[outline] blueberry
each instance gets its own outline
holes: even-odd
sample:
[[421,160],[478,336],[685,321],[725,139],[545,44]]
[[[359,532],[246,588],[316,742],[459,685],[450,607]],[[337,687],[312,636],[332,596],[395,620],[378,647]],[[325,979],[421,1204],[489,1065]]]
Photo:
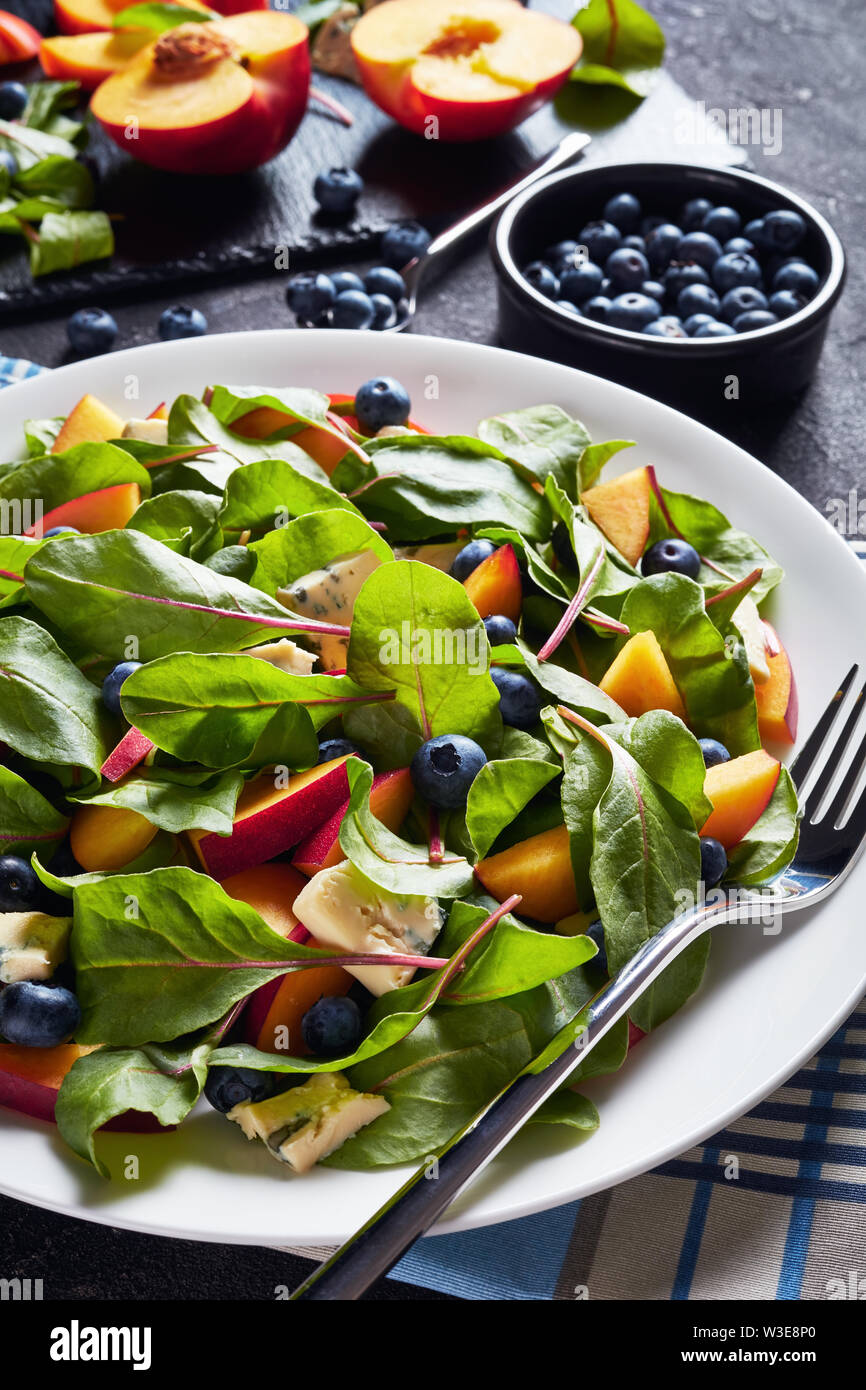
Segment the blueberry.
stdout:
[[458,579],[462,584],[478,566],[492,554],[496,548],[492,541],[470,541],[454,556],[449,573],[453,579]]
[[696,549],[686,541],[673,537],[656,542],[646,551],[641,562],[641,570],[644,576],[648,576],[668,572],[676,573],[695,579],[701,569],[701,559]]
[[65,534],[69,534],[80,535],[81,533],[77,528],[69,526],[59,526],[46,529],[43,533],[43,540]]
[[733,336],[735,331],[729,324],[718,321],[712,321],[697,328],[691,336],[695,338],[704,338],[728,336]]
[[800,214],[793,210],[781,209],[767,213],[763,220],[765,246],[770,250],[780,252],[791,252],[798,246],[806,234],[806,223]]
[[21,857],[9,854],[0,856],[0,912],[15,912],[32,910],[36,907],[41,894],[42,885],[29,862]]
[[611,253],[619,246],[621,239],[621,234],[618,228],[612,223],[606,220],[597,220],[586,224],[579,234],[579,243],[586,247],[586,254],[597,264],[603,264]]
[[578,568],[578,563],[568,528],[564,522],[559,521],[554,528],[551,539],[553,551],[559,563],[567,569],[577,572]]
[[14,179],[19,171],[18,163],[13,153],[7,150],[0,150],[0,166],[6,170],[9,176],[10,180]]
[[541,259],[545,261],[555,268],[561,263],[565,265],[574,265],[579,257],[579,245],[577,241],[570,239],[566,239],[550,246],[545,250]]
[[649,336],[671,339],[686,339],[688,336],[681,322],[671,317],[661,317],[644,326],[642,333]]
[[763,218],[757,218],[747,223],[743,230],[743,236],[748,239],[760,250],[767,250],[765,224]]
[[624,234],[635,232],[639,227],[641,219],[641,206],[639,201],[632,193],[622,192],[611,197],[604,206],[603,214],[606,221],[612,224]]
[[727,291],[738,286],[759,286],[762,282],[762,274],[760,266],[755,258],[746,254],[733,253],[720,256],[712,268],[712,280],[717,290],[723,294]]
[[540,293],[550,298],[559,298],[559,281],[550,266],[540,261],[535,261],[526,266],[522,272],[525,280]]
[[771,295],[768,304],[768,309],[780,319],[789,317],[806,306],[808,301],[806,297],[793,290],[783,289],[775,292]]
[[611,297],[613,293],[613,286],[611,280],[607,277],[605,277],[602,283],[601,290],[601,297]]
[[103,703],[110,713],[117,715],[121,714],[120,696],[121,688],[128,677],[141,667],[142,663],[133,661],[125,661],[116,665],[105,677],[102,687],[102,695]]
[[660,226],[666,224],[666,220],[663,216],[654,215],[647,216],[642,219],[640,230],[645,239]]
[[355,754],[366,759],[367,754],[356,742],[344,737],[325,738],[320,742],[316,764],[320,765],[338,758],[345,757]]
[[326,275],[320,272],[308,271],[299,273],[291,277],[286,288],[287,305],[298,318],[312,320],[334,303],[336,292],[333,281]]
[[709,275],[703,267],[695,263],[683,263],[675,261],[669,265],[663,276],[663,283],[666,291],[673,299],[677,299],[682,290],[689,286],[700,284],[709,285]]
[[109,350],[117,337],[118,329],[115,319],[106,311],[97,307],[77,310],[67,321],[66,330],[71,347],[78,353],[91,355],[101,353]]
[[695,313],[688,317],[683,324],[686,332],[689,337],[696,336],[699,329],[707,325],[713,324],[715,320],[713,315],[706,313]]
[[756,247],[754,242],[743,236],[735,236],[724,243],[723,248],[724,253],[729,254],[745,254],[755,256],[756,252]]
[[313,1054],[323,1056],[343,1056],[353,1053],[360,1042],[362,1027],[361,1012],[355,1000],[345,996],[326,996],[319,999],[304,1015],[301,1022],[302,1036],[307,1047]]
[[597,322],[606,322],[611,301],[606,295],[597,295],[586,301],[582,306],[581,311],[583,316]]
[[461,735],[442,735],[424,742],[414,754],[410,766],[412,781],[417,791],[431,804],[440,809],[454,809],[464,805],[470,786],[487,759],[483,749],[473,740]]
[[718,206],[710,210],[704,217],[700,225],[701,230],[709,234],[720,241],[726,241],[738,235],[742,224],[740,216],[733,208],[726,206]]
[[819,285],[819,277],[814,269],[802,262],[795,261],[782,266],[775,275],[772,282],[772,288],[774,292],[780,290],[792,290],[809,298],[815,294]]
[[370,295],[370,302],[373,307],[373,320],[370,326],[375,330],[381,331],[389,329],[397,323],[397,307],[387,295],[377,293]]
[[387,265],[400,270],[412,260],[420,257],[426,251],[431,239],[429,232],[417,221],[410,220],[394,224],[383,233],[380,244],[380,250],[383,260]]
[[23,114],[28,100],[28,93],[26,88],[22,83],[15,81],[0,82],[0,119],[11,121],[16,119]]
[[366,329],[371,326],[375,312],[374,307],[368,294],[363,291],[349,290],[337,295],[331,313],[333,327],[337,328],[354,329]]
[[602,923],[598,918],[587,927],[585,935],[591,939],[597,947],[597,953],[590,962],[591,966],[598,969],[607,977],[609,970]]
[[677,297],[677,306],[678,312],[685,320],[695,313],[705,313],[714,317],[718,315],[720,304],[719,297],[711,287],[706,285],[695,284],[684,288]]
[[223,1114],[227,1113],[236,1105],[249,1101],[254,1103],[270,1098],[286,1083],[286,1077],[278,1073],[224,1066],[209,1067],[204,1090],[205,1097],[213,1108]]
[[728,291],[722,298],[719,315],[725,322],[732,323],[740,315],[747,312],[767,309],[767,298],[758,287],[744,285],[736,287]]
[[231,545],[218,550],[204,561],[205,566],[215,572],[233,577],[245,582],[251,577],[256,567],[256,554],[246,546],[236,545]]
[[721,245],[717,238],[701,230],[696,230],[685,235],[678,244],[675,250],[674,256],[677,261],[698,264],[708,271],[723,254]]
[[779,321],[775,315],[767,310],[758,309],[745,312],[734,319],[732,326],[737,334],[756,330],[772,326]]
[[355,399],[355,414],[362,432],[367,435],[372,436],[385,426],[405,425],[408,419],[411,406],[410,398],[404,387],[395,378],[382,376],[368,380],[358,389]]
[[794,263],[803,264],[802,258],[795,255],[786,255],[779,253],[772,253],[767,257],[764,269],[764,274],[766,283],[771,285],[778,271],[783,267]]
[[700,841],[701,880],[707,890],[714,887],[719,883],[728,866],[727,856],[725,850],[719,841],[711,837],[702,837]]
[[587,300],[599,294],[604,277],[601,268],[589,260],[568,269],[562,274],[559,285],[559,296],[576,305],[581,305]]
[[645,254],[646,245],[645,238],[639,235],[630,235],[624,237],[621,244],[622,247],[637,250]]
[[657,273],[665,268],[669,263],[676,247],[681,240],[683,235],[681,228],[671,223],[663,222],[646,236],[646,255],[653,272]]
[[508,726],[524,730],[531,730],[539,719],[541,704],[537,691],[531,681],[524,674],[501,667],[492,667],[490,674],[499,692],[499,706],[503,722]]
[[635,290],[650,276],[649,264],[646,257],[641,252],[626,248],[620,247],[607,258],[604,269],[607,276],[616,290],[620,292]]
[[712,204],[708,199],[699,197],[688,201],[682,209],[681,220],[684,230],[689,231],[700,228],[706,215],[712,210]]
[[568,300],[562,299],[558,299],[553,301],[556,306],[567,312],[574,317],[582,317],[581,309],[575,304]]
[[660,304],[654,299],[637,292],[630,292],[616,296],[612,301],[605,320],[611,326],[639,331],[660,314]]
[[79,1025],[81,1014],[79,1003],[74,993],[67,988],[34,981],[21,981],[9,984],[0,994],[0,1031],[9,1043],[27,1047],[54,1047],[68,1039]]
[[363,180],[356,171],[343,167],[336,167],[319,174],[315,179],[313,187],[313,195],[320,208],[326,212],[346,215],[352,212],[364,188]]
[[651,298],[656,299],[659,303],[663,302],[665,295],[665,291],[664,286],[660,282],[652,280],[646,280],[639,287],[641,293]]
[[365,291],[365,282],[358,274],[348,271],[338,271],[329,276],[336,295],[349,290]]
[[208,324],[205,315],[199,310],[186,305],[175,305],[165,310],[160,316],[158,328],[160,338],[165,341],[169,341],[201,336],[208,332]]
[[516,626],[512,620],[502,615],[493,615],[484,619],[484,625],[488,640],[492,646],[511,644],[515,643],[517,632]]
[[405,296],[406,288],[402,276],[393,268],[386,266],[377,266],[370,269],[364,277],[363,287],[369,295],[380,294],[387,296],[396,304]]
[[708,737],[698,740],[706,769],[731,760],[731,756],[727,748],[719,741]]

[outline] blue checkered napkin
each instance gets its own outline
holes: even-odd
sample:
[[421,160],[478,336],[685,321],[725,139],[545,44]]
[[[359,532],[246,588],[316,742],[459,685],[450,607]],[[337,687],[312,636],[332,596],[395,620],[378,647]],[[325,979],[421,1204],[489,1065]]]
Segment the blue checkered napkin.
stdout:
[[[697,1300],[816,1300],[866,1297],[866,999],[813,1060],[756,1108],[701,1145],[645,1175],[581,1201],[534,1216],[472,1231],[426,1239],[409,1252],[392,1273],[394,1278],[472,1300]],[[45,370],[29,362],[0,357],[0,384],[9,385]],[[739,1157],[738,1181],[725,1177],[725,1158],[731,1153]],[[295,1253],[324,1258],[331,1250],[303,1248]],[[866,541],[857,541],[854,547],[866,562]]]

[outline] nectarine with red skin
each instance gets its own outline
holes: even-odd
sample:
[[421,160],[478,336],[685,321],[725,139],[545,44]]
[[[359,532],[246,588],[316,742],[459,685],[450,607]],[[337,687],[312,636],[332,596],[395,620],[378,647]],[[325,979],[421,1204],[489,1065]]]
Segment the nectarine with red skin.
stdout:
[[[414,789],[409,768],[403,768],[375,775],[371,788],[369,803],[372,814],[388,828],[396,833],[408,813],[414,794]],[[300,872],[311,877],[320,870],[340,863],[345,857],[339,844],[339,832],[350,804],[348,799],[332,816],[298,845],[291,861]]]
[[522,584],[519,566],[514,550],[509,543],[498,548],[475,568],[463,583],[467,594],[482,619],[496,615],[505,616],[516,624],[519,620],[522,604]]
[[100,770],[103,777],[114,784],[141,763],[155,748],[154,744],[137,729],[133,726],[127,732],[106,759]]

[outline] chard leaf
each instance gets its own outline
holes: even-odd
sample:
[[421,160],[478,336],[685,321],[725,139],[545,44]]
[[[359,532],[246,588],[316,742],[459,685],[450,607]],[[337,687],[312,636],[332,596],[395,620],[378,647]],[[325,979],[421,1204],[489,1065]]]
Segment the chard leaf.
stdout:
[[97,805],[134,810],[162,829],[177,834],[187,830],[198,829],[224,835],[231,834],[236,801],[244,782],[240,772],[226,771],[215,774],[207,769],[144,767],[127,776],[119,783],[89,796],[74,796],[69,799],[88,805]]
[[784,870],[794,857],[798,841],[800,812],[796,790],[788,769],[783,766],[775,789],[768,805],[754,826],[730,853],[726,881],[746,885],[765,884]]
[[[524,993],[565,975],[596,955],[596,945],[585,934],[569,937],[536,930],[519,921],[513,914],[505,915],[472,952],[462,973],[452,981],[442,996],[442,1004],[462,1007]],[[488,906],[462,901],[453,904],[447,924],[436,946],[437,952],[450,957],[482,923],[489,912]]]
[[202,560],[221,547],[222,535],[219,523],[220,502],[217,497],[203,492],[178,490],[165,492],[142,502],[127,525],[127,529],[139,531],[167,545],[173,542],[182,542],[180,553],[189,554],[192,559]]
[[572,80],[595,85],[618,86],[639,97],[645,97],[651,89],[664,58],[665,46],[664,34],[654,18],[633,0],[589,0],[588,4],[577,12],[572,22],[581,34],[584,42],[582,55],[571,75]]
[[42,219],[36,239],[30,241],[30,269],[34,278],[52,272],[74,268],[85,262],[111,257],[114,252],[114,235],[111,222],[104,211],[77,211],[48,212]]
[[33,849],[49,850],[63,839],[69,819],[53,807],[49,801],[17,774],[4,766],[0,766],[0,854],[28,855]]
[[234,471],[228,480],[219,519],[224,533],[233,538],[248,530],[254,533],[266,533],[283,524],[290,518],[334,508],[358,515],[356,507],[327,483],[308,476],[287,460],[269,458],[248,463],[246,467]]
[[480,859],[487,854],[497,837],[542,788],[558,775],[559,769],[551,762],[520,758],[510,758],[489,762],[483,766],[470,787],[466,807],[466,825],[476,853]]
[[591,440],[585,426],[560,407],[552,404],[535,406],[501,414],[481,421],[478,427],[478,438],[497,448],[517,463],[543,485],[549,475],[567,494],[577,498],[577,466]]
[[595,484],[608,460],[624,448],[633,447],[636,442],[629,440],[611,440],[588,445],[581,455],[578,464],[578,497]]
[[598,1128],[600,1121],[598,1112],[591,1100],[577,1092],[568,1088],[555,1092],[530,1118],[528,1123],[552,1124],[564,1124],[582,1132],[592,1132]]
[[110,443],[83,443],[58,454],[50,454],[28,460],[0,477],[0,498],[21,501],[28,499],[41,502],[44,512],[91,492],[126,483],[137,483],[146,497],[150,491],[150,478],[148,472],[122,448]]
[[49,454],[52,446],[64,422],[64,416],[49,418],[26,420],[23,426],[28,457],[33,458]]
[[654,710],[624,723],[605,726],[604,733],[625,748],[655,783],[665,789],[689,810],[699,830],[712,811],[712,805],[704,791],[706,769],[701,751],[696,738],[678,717],[666,711]]
[[[697,579],[703,584],[717,586],[721,580],[743,579],[757,569],[763,571],[750,593],[758,605],[784,577],[782,569],[753,537],[733,527],[725,516],[711,503],[703,499],[659,488],[651,497],[651,530],[649,544],[673,534],[683,537],[697,549],[704,562]],[[659,505],[659,493],[664,506]]]
[[42,547],[43,541],[16,535],[0,535],[0,609],[27,602],[23,574],[24,567],[30,558]]
[[529,674],[545,692],[596,722],[619,722],[625,717],[621,707],[589,680],[559,665],[556,660],[539,662],[535,655],[522,639],[518,639],[517,650]]
[[387,543],[361,516],[343,509],[333,508],[326,511],[315,511],[290,521],[249,546],[258,561],[254,577],[256,586],[272,596],[281,588],[343,556],[359,551],[371,551],[383,562],[394,561],[393,553]]
[[0,620],[0,739],[23,756],[42,764],[49,763],[85,769],[97,775],[108,751],[104,733],[105,713],[98,688],[90,683],[41,626],[24,618],[11,615]]
[[263,443],[236,435],[201,401],[190,395],[181,395],[174,402],[169,412],[168,442],[177,445],[218,445],[217,451],[183,465],[182,484],[177,483],[178,465],[165,472],[171,472],[170,486],[198,487],[222,493],[238,465],[280,458],[288,461],[297,472],[323,484],[327,483],[326,474],[300,448],[286,440]]

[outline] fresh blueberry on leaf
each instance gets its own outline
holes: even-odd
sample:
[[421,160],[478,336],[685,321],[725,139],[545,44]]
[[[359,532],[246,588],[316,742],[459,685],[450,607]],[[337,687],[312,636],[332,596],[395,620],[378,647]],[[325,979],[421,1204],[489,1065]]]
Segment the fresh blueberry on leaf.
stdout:
[[485,539],[477,539],[469,542],[457,553],[450,567],[450,575],[460,582],[464,582],[477,567],[495,551],[496,547],[492,541]]
[[18,912],[36,909],[41,896],[42,884],[29,862],[21,857],[13,855],[2,855],[0,859],[0,912]]
[[486,633],[491,646],[512,644],[516,641],[517,630],[513,621],[503,615],[491,615],[483,620]]
[[483,749],[473,740],[462,735],[442,735],[424,742],[414,754],[410,766],[412,781],[417,791],[432,805],[440,809],[454,809],[464,805],[470,786],[487,759]]
[[727,748],[720,741],[710,738],[703,738],[698,740],[706,769],[731,760],[731,756]]
[[10,1043],[27,1047],[54,1047],[68,1039],[79,1025],[81,1012],[77,997],[67,988],[34,981],[19,981],[7,985],[0,994],[0,1033]]
[[354,754],[366,759],[367,755],[364,749],[352,740],[344,737],[334,737],[320,741],[317,759],[317,765]]
[[371,327],[375,314],[375,309],[369,295],[364,291],[348,290],[337,295],[331,310],[331,322],[333,327],[347,329],[363,330]]
[[205,315],[199,310],[187,305],[174,305],[162,312],[159,320],[158,329],[160,338],[164,341],[170,341],[200,336],[208,332],[208,324]]
[[134,671],[140,669],[142,663],[133,661],[124,661],[115,666],[105,677],[102,687],[102,701],[110,713],[118,716],[122,714],[120,702],[120,695],[123,684]]
[[672,572],[696,579],[701,567],[701,558],[696,549],[686,541],[673,537],[658,541],[647,550],[641,561],[641,570],[644,576]]
[[386,266],[378,266],[370,269],[365,276],[362,288],[371,296],[378,294],[385,295],[396,305],[405,296],[406,288],[402,276],[393,268]]
[[728,861],[725,849],[718,840],[708,836],[700,838],[701,879],[706,890],[714,887],[719,883],[728,867]]
[[336,291],[332,279],[321,272],[310,271],[299,273],[291,277],[286,288],[287,305],[298,318],[312,321],[320,314],[331,307],[336,297]]
[[15,81],[5,81],[0,84],[0,119],[10,121],[18,119],[23,113],[27,105],[28,99],[27,89],[22,83]]
[[540,717],[541,703],[535,687],[525,675],[507,668],[495,666],[491,668],[490,674],[499,692],[499,705],[501,717],[506,725],[526,731],[533,729]]
[[410,261],[423,255],[431,240],[430,233],[417,221],[409,220],[392,225],[383,233],[380,244],[380,250],[384,263],[398,270],[402,270]]
[[117,336],[118,330],[116,322],[112,316],[103,309],[94,307],[79,309],[68,318],[66,329],[69,342],[74,351],[81,354],[93,355],[108,351],[112,346]]
[[364,187],[363,179],[356,171],[345,167],[333,167],[315,177],[312,194],[322,211],[333,214],[348,215],[353,211]]
[[604,206],[603,214],[606,221],[614,225],[624,234],[636,232],[640,225],[642,212],[640,203],[636,196],[628,192],[620,192],[611,197]]
[[304,1042],[313,1054],[323,1056],[341,1056],[351,1054],[356,1049],[361,1038],[362,1022],[360,1009],[355,1000],[346,996],[325,996],[318,1000],[304,1015],[301,1021],[301,1029]]
[[248,1101],[257,1102],[267,1099],[286,1087],[287,1077],[279,1073],[223,1066],[214,1066],[209,1069],[204,1089],[205,1097],[213,1108],[223,1114],[228,1113],[234,1106]]
[[385,426],[401,426],[407,423],[411,406],[410,397],[402,384],[392,377],[383,376],[371,379],[362,384],[355,395],[355,412],[361,431],[368,436],[372,436]]

